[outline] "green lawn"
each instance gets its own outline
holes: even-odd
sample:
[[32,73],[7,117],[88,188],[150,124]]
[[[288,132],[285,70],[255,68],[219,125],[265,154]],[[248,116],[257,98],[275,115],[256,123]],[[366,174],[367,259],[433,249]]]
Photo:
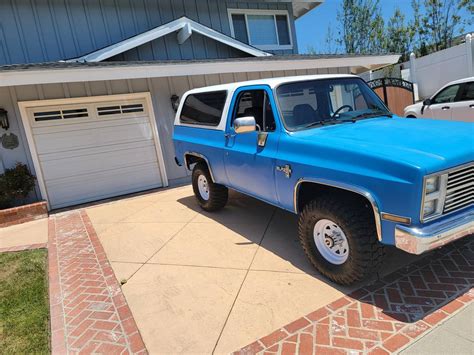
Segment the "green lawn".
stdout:
[[34,250],[30,251],[7,253],[0,253],[0,354],[50,353],[49,340],[49,311],[47,285],[47,250]]

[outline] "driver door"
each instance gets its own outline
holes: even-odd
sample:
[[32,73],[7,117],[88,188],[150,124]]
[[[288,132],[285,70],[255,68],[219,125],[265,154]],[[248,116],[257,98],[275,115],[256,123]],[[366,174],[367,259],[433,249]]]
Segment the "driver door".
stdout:
[[[230,118],[227,125],[224,160],[229,183],[232,188],[274,204],[278,203],[275,184],[275,162],[280,134],[280,126],[277,118],[277,113],[271,90],[268,86],[254,86],[240,88],[235,92],[229,112]],[[254,116],[257,126],[256,131],[236,134],[233,125],[235,118]]]

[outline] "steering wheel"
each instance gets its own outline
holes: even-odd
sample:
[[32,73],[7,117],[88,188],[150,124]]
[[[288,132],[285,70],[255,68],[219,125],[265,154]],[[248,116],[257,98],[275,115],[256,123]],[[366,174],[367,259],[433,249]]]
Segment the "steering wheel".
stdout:
[[348,111],[348,112],[353,111],[354,111],[353,107],[349,105],[345,104],[347,105],[344,105],[340,107],[333,113],[332,118],[336,117],[339,113],[342,110],[346,108],[350,109]]

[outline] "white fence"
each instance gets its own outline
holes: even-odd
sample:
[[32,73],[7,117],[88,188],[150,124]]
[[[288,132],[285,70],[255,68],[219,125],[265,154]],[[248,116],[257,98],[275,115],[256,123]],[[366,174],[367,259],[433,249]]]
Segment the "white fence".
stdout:
[[410,61],[399,64],[376,71],[362,73],[360,76],[367,81],[385,77],[399,77],[403,79],[414,83],[415,96],[415,100],[418,101],[429,97],[444,85],[449,82],[459,79],[474,76],[474,35],[467,34],[465,43],[418,58],[412,53],[410,57]]
[[421,100],[429,97],[435,93],[441,87],[451,81],[468,77],[474,76],[473,70],[474,46],[474,36],[467,35],[465,43],[418,58],[412,53],[410,57],[410,61],[403,64],[401,72],[401,77],[406,80],[413,82],[418,89],[418,95],[415,94],[416,98]]

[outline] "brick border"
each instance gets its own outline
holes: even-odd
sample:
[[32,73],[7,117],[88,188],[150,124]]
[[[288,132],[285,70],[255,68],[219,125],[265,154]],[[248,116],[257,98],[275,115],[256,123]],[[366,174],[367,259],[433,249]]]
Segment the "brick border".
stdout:
[[39,219],[48,217],[47,203],[46,201],[38,202],[26,205],[0,210],[0,228],[24,223]]
[[385,277],[371,285],[364,287],[296,320],[237,351],[233,354],[347,354],[355,351],[371,354],[388,354],[397,352],[408,346],[421,336],[449,318],[474,301],[474,240],[471,236],[458,241],[430,254],[422,259]]
[[37,244],[32,244],[26,245],[16,246],[5,248],[0,248],[0,253],[11,252],[18,252],[22,251],[39,249],[43,249],[47,248],[47,243],[35,243]]
[[107,259],[105,252],[85,211],[80,210],[51,216],[49,220],[49,287],[51,318],[51,341],[52,353],[95,353],[147,354],[145,346],[119,284]]

